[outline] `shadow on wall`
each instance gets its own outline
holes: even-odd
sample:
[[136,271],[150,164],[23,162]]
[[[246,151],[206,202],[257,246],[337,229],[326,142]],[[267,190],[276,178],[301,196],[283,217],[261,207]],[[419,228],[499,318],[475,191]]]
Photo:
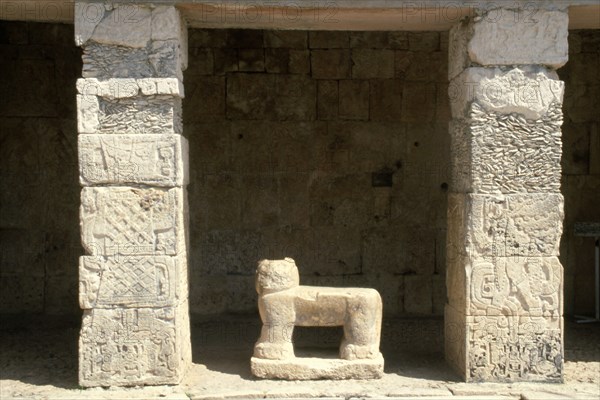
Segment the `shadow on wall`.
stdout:
[[0,21],[0,146],[0,313],[79,314],[77,299],[78,281],[78,257],[83,254],[79,238],[79,191],[77,159],[76,92],[75,82],[82,72],[81,50],[74,45],[72,25]]
[[562,193],[565,199],[565,215],[560,258],[564,268],[565,315],[577,314],[594,315],[594,239],[574,236],[574,223],[579,222],[600,222],[600,143],[600,67],[600,30],[578,30],[569,32],[569,60],[565,67],[558,70],[559,78],[565,81],[564,114],[564,121],[562,129],[563,154],[562,159]]

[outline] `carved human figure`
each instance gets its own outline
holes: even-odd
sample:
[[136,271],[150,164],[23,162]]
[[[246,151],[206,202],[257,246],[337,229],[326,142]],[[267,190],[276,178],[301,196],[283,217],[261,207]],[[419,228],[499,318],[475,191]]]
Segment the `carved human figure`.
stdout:
[[373,359],[380,356],[379,348],[382,316],[382,302],[379,293],[375,289],[355,288],[340,288],[300,286],[298,269],[293,259],[286,258],[282,260],[263,260],[259,262],[256,274],[256,289],[259,295],[258,306],[263,325],[260,337],[254,348],[254,357],[265,359],[279,360],[295,357],[293,346],[291,339],[294,326],[343,326],[344,336],[340,348],[340,357],[347,360],[366,359]]

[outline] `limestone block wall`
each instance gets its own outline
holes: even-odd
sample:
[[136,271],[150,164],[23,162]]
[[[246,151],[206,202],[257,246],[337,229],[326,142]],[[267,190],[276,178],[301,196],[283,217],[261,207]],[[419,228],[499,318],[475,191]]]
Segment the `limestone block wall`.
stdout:
[[[295,255],[305,284],[374,286],[383,294],[385,313],[441,313],[445,299],[445,227],[447,170],[440,167],[449,162],[446,60],[447,36],[443,33],[313,33],[295,32],[297,39],[278,40],[267,31],[193,30],[189,31],[191,62],[185,73],[184,130],[191,144],[189,199],[191,216],[190,299],[192,313],[256,312],[251,272],[256,257],[280,257],[289,252]],[[78,314],[78,257],[83,254],[79,232],[79,196],[75,83],[82,70],[82,50],[74,45],[72,25],[0,21],[0,155],[0,313]],[[573,222],[598,218],[598,164],[599,157],[597,99],[600,31],[569,31],[569,62],[556,72],[565,83],[561,193],[565,199],[565,220],[560,259],[565,271],[565,314],[584,313],[593,310],[593,255],[590,240],[572,236]],[[306,79],[313,86],[310,116],[262,116],[233,114],[227,101],[228,81],[242,75],[260,79]],[[353,212],[371,207],[373,215],[384,215],[379,224],[373,218],[366,232],[373,232],[372,236],[353,240],[354,263],[350,270],[326,252],[339,244],[334,232],[347,221],[367,220],[368,215]],[[393,78],[360,78],[352,76],[353,48],[383,59],[393,52]],[[315,79],[311,54],[339,54],[347,55],[339,68],[347,70],[345,78]],[[363,95],[361,120],[350,119],[346,110],[348,94],[340,104],[339,87],[359,82],[369,87],[368,96]],[[250,132],[271,135],[266,128],[283,127],[273,160],[263,156],[271,144],[259,141],[243,147],[238,135]],[[313,175],[300,173],[311,145],[329,157],[327,169]],[[269,163],[286,161],[289,172],[274,186],[244,184],[251,175],[256,183],[270,170]],[[386,148],[383,134],[401,132],[403,158]],[[261,71],[239,72],[250,67],[242,60],[256,48],[264,66]],[[392,187],[372,187],[372,171],[380,172],[382,159],[391,168],[374,177],[383,184],[392,176]],[[435,88],[435,99],[413,104],[408,100],[425,93],[421,88]],[[320,220],[322,231],[332,232],[329,239],[322,234],[314,239],[305,231]],[[264,205],[280,204],[278,212],[253,215]],[[355,188],[353,178],[360,167],[365,185]],[[250,208],[253,188],[264,196]],[[106,180],[107,176],[92,177],[86,169],[82,178]],[[375,97],[376,90],[389,92],[388,97]],[[432,125],[418,115],[435,116]],[[96,147],[91,134],[84,146]],[[237,173],[254,164],[252,173]],[[313,209],[300,206],[311,199]]]
[[565,217],[560,259],[565,269],[565,314],[576,314],[593,315],[595,306],[594,301],[594,238],[583,238],[574,236],[573,231],[575,222],[588,221],[600,221],[600,115],[597,111],[600,107],[600,30],[587,30],[585,31],[569,31],[569,62],[562,68],[558,70],[558,75],[565,83],[563,138],[562,177],[562,192],[565,198]]
[[0,138],[0,313],[78,314],[77,293],[78,289],[77,260],[82,253],[78,230],[79,194],[77,171],[76,96],[75,82],[81,71],[81,50],[73,44],[73,25],[30,23],[0,21]]
[[374,287],[382,294],[385,315],[442,315],[445,298],[445,267],[444,258],[449,160],[447,50],[447,34],[435,32],[329,32],[190,29],[189,34],[189,68],[185,71],[184,128],[190,144],[190,269],[191,313],[256,312],[254,274],[257,259],[293,257],[298,265],[302,284]]

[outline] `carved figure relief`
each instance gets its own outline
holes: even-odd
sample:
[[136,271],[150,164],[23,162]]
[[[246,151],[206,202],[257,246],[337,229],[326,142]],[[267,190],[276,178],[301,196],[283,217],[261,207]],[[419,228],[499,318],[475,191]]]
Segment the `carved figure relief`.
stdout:
[[169,378],[176,376],[180,361],[176,354],[175,346],[177,331],[175,327],[176,308],[132,308],[130,309],[94,309],[84,314],[80,338],[80,366],[81,382],[103,382],[109,384],[125,384],[129,382],[137,384],[141,382],[152,383],[169,382]]
[[145,183],[160,186],[173,186],[184,183],[183,168],[185,154],[182,150],[182,143],[186,147],[186,139],[178,135],[79,135],[79,142],[81,184],[121,183]]

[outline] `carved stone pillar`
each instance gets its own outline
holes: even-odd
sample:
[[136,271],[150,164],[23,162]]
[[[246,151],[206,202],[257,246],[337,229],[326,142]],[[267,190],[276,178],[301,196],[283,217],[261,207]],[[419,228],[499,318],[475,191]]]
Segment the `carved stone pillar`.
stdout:
[[75,42],[84,49],[83,78],[77,82],[80,181],[82,186],[80,217],[82,242],[87,254],[80,259],[80,304],[84,312],[79,345],[79,383],[83,386],[178,384],[191,360],[188,308],[187,253],[187,141],[182,135],[181,100],[183,96],[182,71],[187,65],[186,27],[175,7],[146,4],[117,4],[82,2],[75,6]]
[[561,137],[563,85],[554,70],[567,62],[567,14],[565,10],[531,10],[497,9],[483,13],[454,27],[450,32],[449,89],[453,119],[450,125],[453,170],[448,209],[447,278],[448,300],[445,313],[445,344],[447,361],[468,381],[563,381],[563,270],[558,258],[563,216],[563,198],[560,192]]

